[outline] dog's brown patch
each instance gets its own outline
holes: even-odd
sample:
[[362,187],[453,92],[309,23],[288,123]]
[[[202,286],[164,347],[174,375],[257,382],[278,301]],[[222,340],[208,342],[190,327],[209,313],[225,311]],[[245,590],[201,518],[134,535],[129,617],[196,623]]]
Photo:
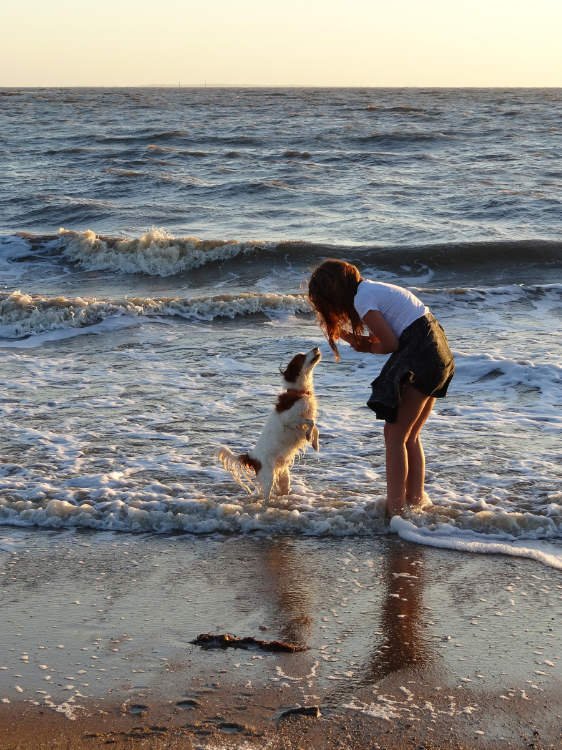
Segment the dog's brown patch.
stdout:
[[252,457],[247,453],[239,455],[239,459],[242,464],[248,468],[252,469],[257,474],[262,466],[260,461]]
[[300,353],[295,355],[288,365],[284,372],[282,374],[286,381],[290,383],[292,382],[296,382],[297,379],[302,370],[306,358],[306,354]]
[[306,395],[306,391],[302,391],[294,390],[290,389],[280,394],[278,397],[275,408],[278,413],[280,413],[289,409],[301,398]]

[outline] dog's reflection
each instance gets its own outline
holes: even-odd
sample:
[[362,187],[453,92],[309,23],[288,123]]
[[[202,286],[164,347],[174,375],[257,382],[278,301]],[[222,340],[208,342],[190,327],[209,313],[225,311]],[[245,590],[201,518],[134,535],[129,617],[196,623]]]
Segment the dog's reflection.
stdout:
[[[384,592],[380,607],[379,627],[373,650],[369,656],[360,683],[376,683],[393,672],[412,667],[422,668],[430,662],[431,651],[424,635],[425,630],[423,601],[424,589],[424,548],[397,543],[390,544],[383,558],[383,578]],[[305,567],[289,541],[283,540],[270,545],[264,553],[264,572],[269,596],[274,603],[281,620],[279,634],[282,639],[303,645],[309,645],[312,636],[315,592],[312,583],[316,578]]]
[[314,608],[309,578],[306,571],[300,567],[298,557],[287,540],[281,540],[269,546],[264,556],[264,566],[270,595],[275,602],[277,613],[281,619],[279,634],[282,639],[303,646],[307,646],[311,631],[313,619],[311,614]]

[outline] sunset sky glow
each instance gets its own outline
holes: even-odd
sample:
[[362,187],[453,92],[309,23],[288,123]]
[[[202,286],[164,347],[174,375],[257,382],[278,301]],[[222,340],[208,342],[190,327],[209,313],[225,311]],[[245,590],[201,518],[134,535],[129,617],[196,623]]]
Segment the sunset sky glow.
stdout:
[[562,86],[562,2],[555,0],[401,0],[390,3],[385,0],[237,0],[162,0],[155,2],[144,0],[22,0],[6,0],[0,10],[0,25],[3,39],[0,51],[0,86],[132,86],[155,85],[362,86]]

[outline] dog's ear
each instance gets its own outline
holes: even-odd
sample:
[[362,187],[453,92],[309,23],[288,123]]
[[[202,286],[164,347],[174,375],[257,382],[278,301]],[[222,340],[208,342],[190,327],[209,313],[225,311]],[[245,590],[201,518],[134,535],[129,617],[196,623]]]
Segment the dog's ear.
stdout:
[[306,357],[306,355],[302,353],[299,353],[292,358],[287,367],[284,371],[281,371],[281,373],[287,382],[296,382],[302,370]]

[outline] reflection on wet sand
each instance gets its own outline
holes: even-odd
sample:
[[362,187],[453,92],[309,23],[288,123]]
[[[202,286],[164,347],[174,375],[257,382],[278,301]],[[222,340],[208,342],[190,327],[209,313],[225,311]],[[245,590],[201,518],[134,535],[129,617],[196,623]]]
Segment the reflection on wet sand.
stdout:
[[270,594],[276,605],[276,612],[282,621],[279,634],[282,639],[303,646],[311,646],[308,642],[313,622],[311,614],[314,605],[311,598],[310,586],[311,582],[299,565],[299,558],[294,553],[292,546],[288,540],[281,540],[270,543],[264,555],[264,572]]
[[430,653],[424,637],[423,599],[424,579],[424,550],[420,547],[406,547],[401,544],[390,545],[384,558],[384,579],[385,591],[381,609],[381,620],[382,640],[371,656],[364,679],[364,683],[375,683],[392,673],[410,667],[421,668],[427,666],[430,660]]
[[[382,579],[384,590],[379,612],[379,621],[372,652],[367,658],[359,683],[364,685],[376,683],[392,673],[408,668],[425,669],[431,661],[431,651],[425,636],[424,605],[424,568],[425,550],[420,547],[399,543],[388,545],[383,561],[383,574]],[[315,644],[310,642],[313,628],[315,606],[311,585],[314,579],[302,567],[302,557],[296,554],[289,540],[279,540],[264,549],[264,578],[268,593],[275,605],[276,613],[281,620],[279,636],[285,640],[314,648]]]

